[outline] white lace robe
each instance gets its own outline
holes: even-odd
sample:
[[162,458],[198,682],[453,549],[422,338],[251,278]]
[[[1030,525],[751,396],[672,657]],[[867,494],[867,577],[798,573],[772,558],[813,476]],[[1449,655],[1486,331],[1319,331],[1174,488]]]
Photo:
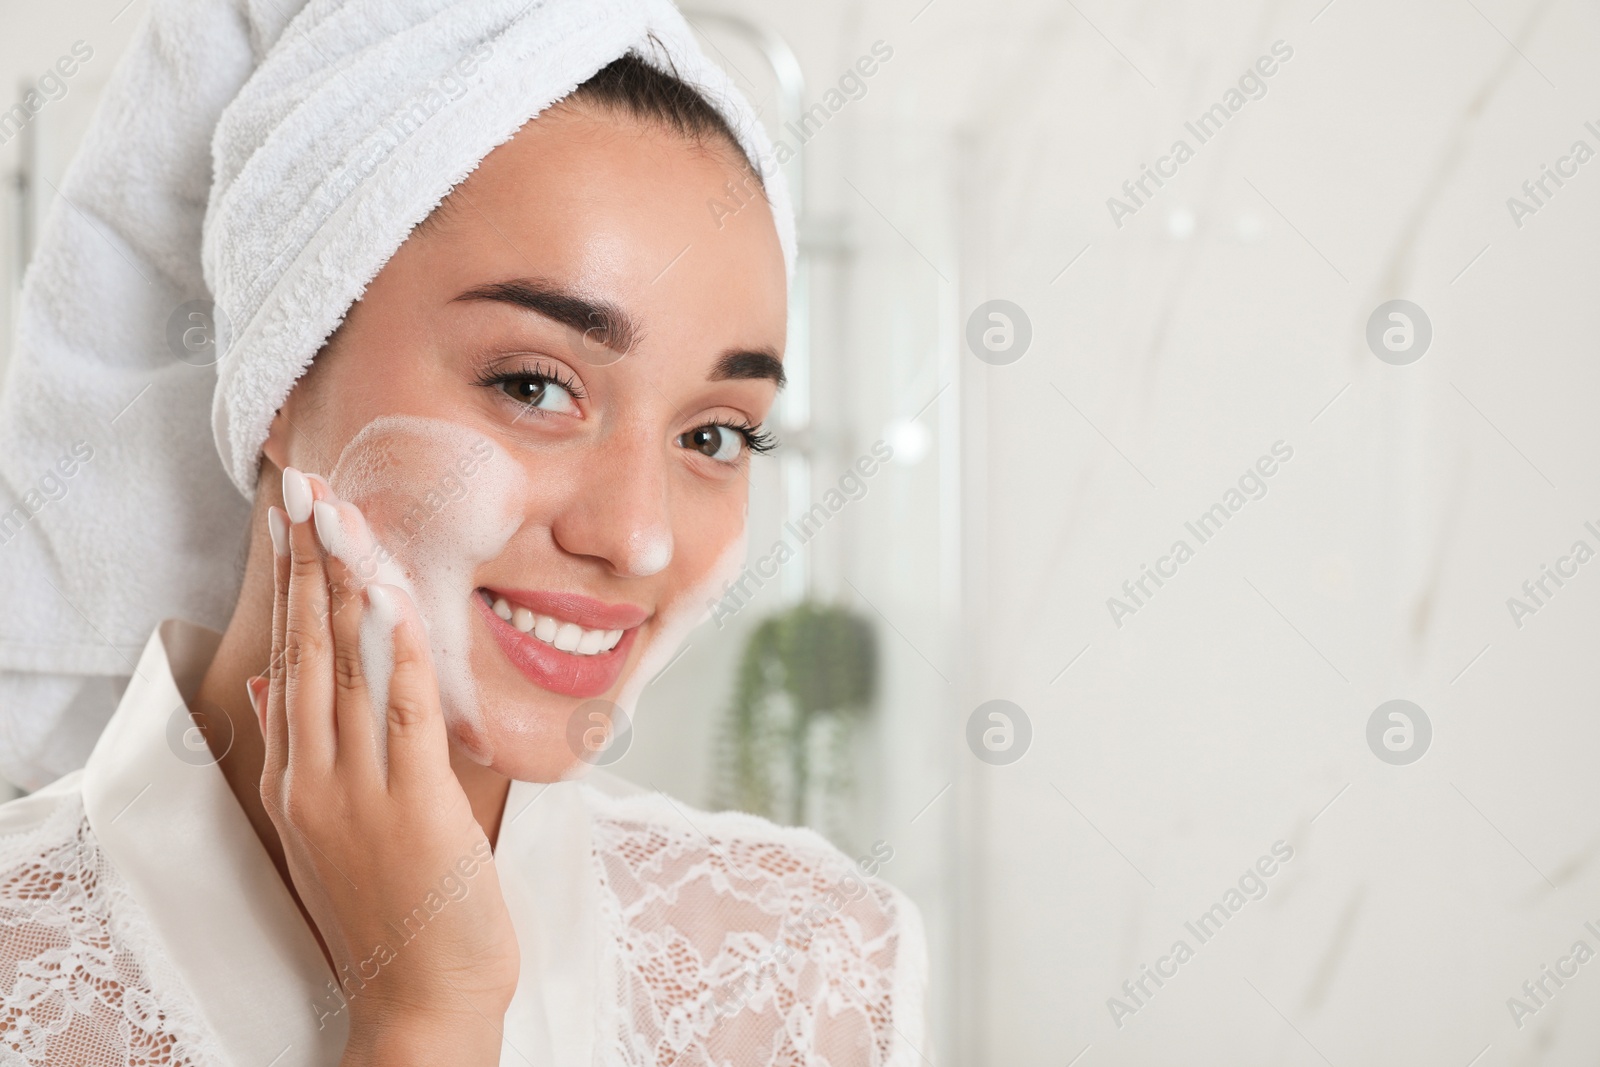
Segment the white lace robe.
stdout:
[[[906,1065],[923,1061],[922,1017],[926,964],[920,918],[909,900],[873,875],[893,856],[887,844],[854,861],[813,833],[734,813],[707,814],[598,774],[586,783],[513,784],[497,849],[497,866],[522,953],[522,978],[504,1023],[502,1065],[591,1064],[663,1067]],[[358,978],[336,987],[320,950],[218,771],[187,736],[183,696],[214,652],[216,634],[170,621],[151,639],[133,682],[85,769],[0,810],[0,1067],[16,1064],[284,1066],[337,1063],[346,1036],[345,994],[360,987]],[[414,929],[396,927],[395,952],[471,882],[456,878],[418,907]]]

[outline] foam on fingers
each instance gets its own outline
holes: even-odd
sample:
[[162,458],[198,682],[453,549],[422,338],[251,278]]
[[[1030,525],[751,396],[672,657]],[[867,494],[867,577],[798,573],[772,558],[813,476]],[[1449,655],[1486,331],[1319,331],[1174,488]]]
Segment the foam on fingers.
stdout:
[[390,590],[382,584],[372,584],[366,587],[366,608],[360,626],[360,653],[375,721],[374,731],[380,772],[387,775],[387,727],[389,691],[394,669],[395,648],[394,634],[399,618],[399,609]]
[[396,561],[376,541],[358,507],[334,497],[324,481],[317,479],[329,495],[315,501],[311,509],[317,535],[325,550],[344,564],[352,583],[366,592],[366,602],[359,628],[359,652],[369,694],[370,708],[375,719],[376,753],[380,768],[386,772],[386,729],[389,689],[394,667],[394,629],[399,617],[393,595],[383,583],[409,591],[409,582]]

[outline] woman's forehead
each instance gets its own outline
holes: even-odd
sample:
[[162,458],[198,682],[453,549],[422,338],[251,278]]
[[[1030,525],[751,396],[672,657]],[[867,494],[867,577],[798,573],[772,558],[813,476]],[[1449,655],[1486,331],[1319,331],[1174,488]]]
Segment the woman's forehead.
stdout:
[[553,113],[530,124],[492,154],[452,195],[448,212],[437,226],[416,236],[417,273],[449,300],[518,282],[585,300],[564,321],[573,326],[577,315],[630,348],[639,339],[668,333],[736,334],[723,342],[781,353],[785,334],[786,276],[783,255],[769,209],[717,212],[740,171],[729,155],[708,152],[681,134],[606,115]]

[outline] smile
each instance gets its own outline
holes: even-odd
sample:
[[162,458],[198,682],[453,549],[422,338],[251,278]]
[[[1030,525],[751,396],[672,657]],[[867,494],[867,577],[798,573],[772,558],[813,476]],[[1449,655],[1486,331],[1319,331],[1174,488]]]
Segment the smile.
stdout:
[[496,615],[522,633],[531,634],[537,639],[561,651],[585,656],[608,652],[616,646],[624,631],[620,628],[608,630],[586,629],[573,622],[563,622],[552,616],[535,614],[525,607],[520,606],[512,607],[504,597],[494,598],[491,608]]
[[483,588],[473,597],[493,637],[512,664],[534,684],[546,690],[580,698],[593,698],[614,687],[626,662],[634,635],[650,613],[632,605],[611,605],[575,594]]

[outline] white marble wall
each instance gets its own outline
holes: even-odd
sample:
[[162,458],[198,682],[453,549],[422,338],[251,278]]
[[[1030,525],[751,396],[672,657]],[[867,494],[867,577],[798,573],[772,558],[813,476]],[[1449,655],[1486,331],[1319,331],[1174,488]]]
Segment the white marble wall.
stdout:
[[[1583,654],[1600,599],[1580,571],[1538,615],[1515,626],[1505,600],[1581,537],[1600,510],[1592,452],[1600,162],[1590,162],[1519,229],[1505,200],[1580,139],[1600,150],[1595,12],[1573,5],[1337,3],[1109,6],[986,13],[1026,38],[980,56],[964,181],[962,308],[1004,296],[1032,316],[1034,347],[1011,367],[964,361],[970,481],[986,483],[985,507],[970,510],[963,642],[974,653],[967,702],[1005,695],[1029,711],[1037,734],[1026,760],[974,774],[969,800],[982,814],[968,941],[971,975],[959,1062],[1122,1064],[1590,1063],[1600,1043],[1600,970],[1587,965],[1519,1028],[1505,1002],[1581,939],[1600,951],[1595,869],[1594,658]],[[1119,628],[1104,602],[1185,534],[1184,527],[1280,439],[1295,451],[1254,499]],[[1397,296],[1419,303],[1434,324],[1432,347],[1408,367],[1379,362],[1363,338],[1369,313]],[[1417,702],[1435,728],[1428,754],[1408,767],[1381,763],[1364,740],[1368,716],[1393,697]],[[1208,944],[1184,929],[1280,839],[1295,853]],[[1294,53],[1204,146],[1183,128],[1280,39]],[[1182,135],[1197,152],[1118,229],[1104,201]],[[1137,1002],[1119,989],[1183,938],[1195,956]],[[962,18],[961,7],[934,7],[919,21]],[[1111,995],[1139,1010],[1113,1020]]]
[[[1593,452],[1595,265],[1600,159],[1585,164],[1519,228],[1506,200],[1581,139],[1600,151],[1594,63],[1600,19],[1579,5],[1441,4],[983,5],[936,2],[762,12],[796,42],[819,86],[874,39],[892,41],[896,57],[816,144],[813,194],[839,210],[862,246],[840,298],[849,310],[825,395],[860,434],[954,380],[924,419],[935,444],[833,562],[893,623],[883,825],[954,783],[916,823],[907,868],[936,936],[933,1062],[972,1064],[1555,1064],[1589,1062],[1600,1045],[1600,972],[1587,963],[1539,1006],[1520,988],[1583,942],[1600,952],[1595,874],[1593,667],[1582,651],[1600,601],[1580,573],[1518,628],[1505,601],[1600,522]],[[966,715],[993,697],[1017,701],[1034,724],[1032,748],[1012,766],[981,765],[962,740]],[[995,297],[1021,304],[1033,324],[1030,351],[1009,367],[980,363],[960,338],[971,309]],[[1371,312],[1394,297],[1420,304],[1434,327],[1430,348],[1410,366],[1380,362],[1364,339]],[[1426,755],[1409,766],[1381,762],[1365,740],[1369,716],[1391,698],[1419,704],[1435,731]],[[1280,440],[1294,454],[1205,546],[1183,529]],[[1293,854],[1207,943],[1185,929],[1279,841]],[[1195,556],[1118,628],[1105,602],[1184,536]],[[1105,201],[1182,136],[1196,152],[1118,228]],[[1184,129],[1281,40],[1272,75],[1206,144]],[[1130,997],[1120,988],[1184,939],[1195,952],[1165,983]],[[1540,1010],[1513,1020],[1508,997]]]

